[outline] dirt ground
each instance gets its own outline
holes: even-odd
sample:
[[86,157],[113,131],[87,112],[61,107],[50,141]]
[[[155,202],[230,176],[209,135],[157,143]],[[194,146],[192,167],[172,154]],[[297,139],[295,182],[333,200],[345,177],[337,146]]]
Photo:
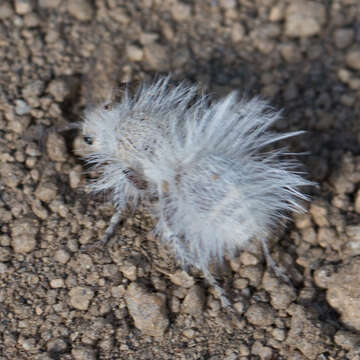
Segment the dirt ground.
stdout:
[[[267,359],[360,359],[360,120],[360,0],[132,0],[0,0],[0,359],[84,359]],[[84,189],[89,180],[82,163],[73,151],[77,133],[49,132],[79,119],[84,108],[109,95],[110,90],[132,81],[151,80],[155,75],[171,73],[174,79],[197,83],[216,97],[234,90],[249,96],[258,94],[283,110],[284,117],[276,126],[278,130],[307,130],[306,134],[287,142],[291,149],[306,153],[300,157],[311,178],[319,187],[308,190],[312,198],[307,215],[296,216],[284,231],[270,240],[273,258],[288,272],[292,286],[276,278],[266,267],[261,250],[256,246],[241,253],[217,273],[217,278],[233,302],[238,316],[232,317],[222,309],[217,295],[193,268],[187,274],[179,269],[171,254],[151,233],[153,221],[142,205],[135,214],[128,212],[115,234],[120,239],[111,250],[81,251],[81,247],[101,238],[114,209],[105,199],[91,197]]]

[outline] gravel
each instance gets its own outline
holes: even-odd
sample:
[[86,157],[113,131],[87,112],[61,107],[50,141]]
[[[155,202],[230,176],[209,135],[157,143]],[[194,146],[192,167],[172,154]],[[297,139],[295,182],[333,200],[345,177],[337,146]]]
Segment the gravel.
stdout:
[[350,50],[349,50],[346,55],[346,64],[351,68],[355,70],[360,70],[360,49],[355,48]]
[[326,22],[326,9],[324,5],[318,2],[310,1],[295,0],[291,2],[287,8],[285,17],[286,21],[285,33],[290,37],[307,37],[315,35],[320,33],[322,29],[322,25]]
[[152,294],[147,292],[140,286],[135,283],[131,283],[128,287],[125,296],[126,301],[130,314],[134,321],[135,326],[145,334],[157,337],[162,337],[169,323],[165,302],[165,298],[163,294]]
[[87,0],[71,0],[66,2],[68,2],[68,12],[78,20],[81,21],[90,21],[93,15],[93,9],[90,2]]
[[77,287],[72,288],[69,293],[69,305],[74,308],[78,310],[87,310],[89,306],[90,302],[94,295],[93,291],[89,288],[77,286]]
[[256,304],[251,305],[247,310],[245,315],[250,324],[263,327],[269,326],[273,324],[275,320],[275,313],[273,309],[267,304],[256,303]]
[[14,1],[15,9],[16,13],[20,15],[24,15],[29,13],[32,11],[33,7],[32,1],[30,0],[16,0]]
[[195,284],[195,282],[194,278],[189,275],[188,273],[183,270],[179,270],[169,276],[170,281],[174,284],[181,287],[190,288]]
[[196,285],[191,288],[190,288],[185,297],[182,303],[182,312],[199,317],[202,315],[205,298],[205,295],[203,289],[197,285]]
[[[358,282],[360,245],[360,101],[359,2],[355,0],[277,0],[173,1],[57,0],[2,0],[0,6],[0,245],[0,351],[3,359],[276,359],[358,359],[360,355],[359,323],[360,297]],[[82,151],[76,131],[60,132],[55,130],[80,119],[84,108],[121,94],[123,88],[169,71],[174,79],[195,82],[216,98],[235,90],[247,96],[259,95],[269,100],[277,108],[283,108],[283,118],[275,127],[275,131],[307,130],[305,134],[286,141],[292,151],[307,154],[300,157],[309,176],[318,186],[308,190],[311,197],[306,214],[295,216],[285,229],[277,228],[269,241],[273,258],[290,279],[287,283],[266,267],[261,248],[257,244],[212,270],[233,305],[233,313],[222,308],[217,292],[192,268],[181,271],[171,254],[151,232],[154,224],[144,207],[126,213],[114,236],[118,239],[111,248],[88,250],[87,246],[101,238],[114,211],[105,194],[94,197],[87,194],[86,186],[97,174],[89,173],[77,155]]]
[[53,132],[48,135],[47,140],[46,146],[48,155],[51,160],[53,161],[57,161],[61,162],[65,161],[67,157],[66,150],[66,145],[63,137],[60,135],[54,132]]
[[315,276],[315,280],[318,285],[327,289],[326,294],[326,299],[331,306],[338,311],[341,316],[343,322],[350,327],[359,331],[360,329],[360,320],[357,315],[360,310],[360,289],[358,283],[358,276],[360,269],[360,259],[356,257],[352,257],[345,263],[336,269],[327,267],[318,269]]

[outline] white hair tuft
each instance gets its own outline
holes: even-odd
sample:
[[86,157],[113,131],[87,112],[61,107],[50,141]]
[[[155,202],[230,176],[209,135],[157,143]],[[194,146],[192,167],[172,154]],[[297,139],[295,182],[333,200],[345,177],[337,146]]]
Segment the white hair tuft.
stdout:
[[122,209],[131,201],[134,205],[140,199],[157,196],[158,201],[152,210],[157,222],[155,231],[173,250],[177,258],[184,266],[193,265],[204,271],[208,279],[213,280],[208,270],[209,262],[222,260],[225,253],[232,255],[236,250],[244,248],[253,238],[266,239],[275,225],[284,220],[290,211],[303,212],[301,202],[308,199],[299,189],[311,184],[295,171],[297,163],[286,158],[285,149],[269,150],[274,143],[302,132],[293,132],[282,134],[273,133],[268,129],[281,116],[265,102],[257,98],[250,100],[239,100],[235,91],[219,101],[209,102],[205,96],[197,97],[198,87],[181,84],[171,87],[167,76],[150,85],[142,85],[132,98],[127,92],[121,101],[111,106],[101,106],[86,113],[81,127],[84,140],[87,144],[86,160],[101,170],[101,175],[91,186],[95,192],[111,190],[117,211],[105,235],[106,241],[119,220]]

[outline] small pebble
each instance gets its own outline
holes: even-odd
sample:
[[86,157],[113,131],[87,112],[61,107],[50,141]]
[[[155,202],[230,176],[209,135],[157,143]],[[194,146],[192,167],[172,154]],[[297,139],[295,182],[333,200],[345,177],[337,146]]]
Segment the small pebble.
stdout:
[[260,341],[255,341],[251,348],[251,353],[260,357],[261,360],[269,360],[273,359],[273,352],[271,348],[263,345],[262,344]]
[[162,337],[169,324],[166,307],[166,297],[158,293],[152,293],[148,292],[143,288],[134,282],[127,287],[125,296],[125,300],[130,314],[134,321],[135,326],[145,334],[156,337]]
[[78,310],[87,310],[89,306],[90,302],[94,295],[93,291],[89,288],[83,287],[79,287],[79,286],[71,289],[69,293],[69,305]]
[[31,0],[15,0],[15,9],[16,13],[20,15],[24,15],[29,13],[31,12],[33,8],[33,4]]
[[135,265],[128,263],[129,264],[124,264],[119,266],[119,269],[122,274],[128,279],[132,281],[135,281],[137,278],[137,269]]
[[49,85],[48,84],[47,92],[51,94],[57,102],[61,102],[64,101],[65,97],[68,95],[69,91],[68,87],[64,80],[58,79],[51,81]]
[[54,279],[50,281],[50,285],[51,287],[57,289],[55,288],[60,288],[64,287],[64,283],[63,279],[59,278],[58,279]]
[[340,346],[344,349],[347,350],[351,350],[356,347],[360,345],[360,338],[359,334],[344,330],[338,330],[334,337],[335,343]]
[[13,10],[9,3],[5,3],[7,2],[0,4],[0,19],[5,19],[10,18],[13,14]]
[[40,184],[39,185],[34,194],[36,198],[46,203],[48,203],[55,199],[57,194],[57,188],[55,184],[50,182],[44,182]]
[[37,243],[36,239],[36,235],[38,231],[39,224],[37,220],[30,218],[25,218],[14,221],[11,225],[11,240],[12,238],[11,244],[13,248],[16,253],[28,253],[34,250]]
[[60,249],[56,251],[54,257],[56,261],[62,264],[66,264],[69,260],[70,258],[70,254],[66,251],[62,249]]
[[64,352],[67,348],[67,344],[64,340],[60,338],[55,338],[57,339],[51,339],[47,344],[47,350],[50,352],[55,353],[59,353]]
[[0,247],[0,262],[5,262],[10,260],[11,258],[11,253],[9,249],[9,248],[4,247]]
[[72,349],[71,354],[72,355],[74,360],[96,360],[97,357],[96,356],[95,350],[92,349],[87,347],[82,346],[80,347],[74,347],[76,348]]
[[352,49],[347,52],[345,60],[347,65],[351,68],[355,70],[360,70],[360,49]]
[[190,329],[187,329],[183,331],[183,335],[188,338],[191,339],[193,338],[195,334],[194,330]]
[[243,251],[240,255],[240,259],[241,263],[245,266],[253,265],[257,265],[259,263],[259,259],[254,255],[246,251]]
[[188,273],[183,270],[179,270],[169,276],[171,282],[178,286],[181,286],[185,288],[191,288],[195,283],[194,279]]
[[269,20],[275,22],[283,20],[284,16],[285,16],[286,4],[282,2],[279,2],[271,8],[269,16]]
[[239,301],[239,302],[234,303],[233,306],[237,313],[239,314],[243,314],[245,310],[245,305],[244,303]]
[[191,9],[190,5],[177,1],[175,2],[174,2],[171,8],[171,12],[173,17],[175,21],[182,22],[190,19],[191,17]]
[[341,29],[336,29],[333,36],[335,45],[338,49],[343,49],[347,47],[352,44],[355,35],[353,30],[351,29],[347,29],[339,28]]
[[47,152],[47,153],[49,157],[52,161],[57,161],[62,162],[66,160],[67,158],[67,151],[65,142],[64,138],[60,135],[54,132],[52,132],[48,135],[46,144]]
[[62,0],[38,0],[39,7],[50,9],[55,9],[60,5]]
[[319,34],[321,32],[322,28],[326,21],[326,10],[325,6],[321,3],[310,1],[294,0],[296,1],[292,1],[286,10],[286,16],[285,31],[287,36],[294,37],[307,37]]
[[182,306],[182,311],[188,314],[190,314],[196,316],[202,313],[205,299],[205,296],[203,290],[200,286],[195,285],[190,289],[189,290],[183,301]]
[[328,217],[328,207],[326,203],[322,201],[316,201],[312,202],[310,208],[310,212],[314,221],[317,225],[321,227],[324,226],[329,226]]
[[259,326],[269,326],[273,324],[275,320],[275,313],[272,307],[267,304],[258,303],[254,303],[256,304],[251,305],[246,312],[245,315],[247,319],[252,325]]
[[244,39],[245,35],[245,30],[244,26],[240,23],[234,23],[231,30],[231,38],[234,43],[236,43],[240,42]]
[[15,101],[15,113],[20,116],[27,114],[30,112],[30,108],[26,102],[23,100],[19,99]]
[[68,10],[70,14],[80,21],[89,21],[92,19],[93,15],[93,9],[89,1],[87,0],[68,0]]
[[140,47],[133,45],[128,45],[126,48],[126,53],[129,60],[137,62],[142,60],[143,58],[144,53],[142,49]]
[[31,208],[35,215],[42,220],[45,220],[48,216],[49,214],[47,209],[43,206],[42,205],[40,200],[36,199],[34,199],[31,204]]
[[37,243],[35,237],[28,234],[22,234],[24,235],[19,235],[13,238],[11,244],[16,254],[17,253],[28,253],[34,250],[36,246]]

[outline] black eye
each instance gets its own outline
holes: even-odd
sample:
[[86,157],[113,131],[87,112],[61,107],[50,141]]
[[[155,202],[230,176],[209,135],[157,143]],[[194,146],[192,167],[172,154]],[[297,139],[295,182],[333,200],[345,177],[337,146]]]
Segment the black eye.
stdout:
[[92,137],[90,136],[83,136],[83,139],[86,144],[91,145],[92,145],[94,141]]

